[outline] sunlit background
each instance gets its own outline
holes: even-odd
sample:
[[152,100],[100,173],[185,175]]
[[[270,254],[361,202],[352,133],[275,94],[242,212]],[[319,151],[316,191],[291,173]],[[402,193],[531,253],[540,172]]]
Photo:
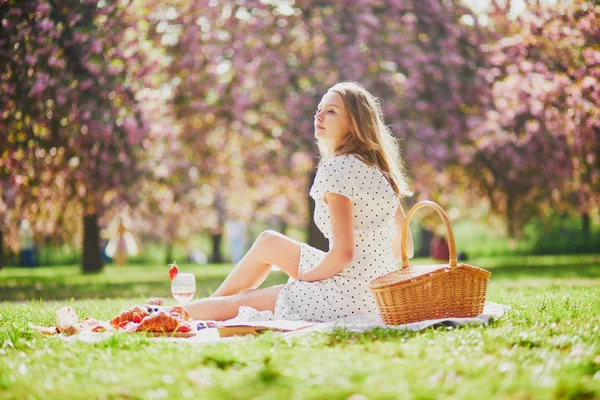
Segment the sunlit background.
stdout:
[[[127,235],[130,263],[162,263],[176,260],[200,263],[237,261],[263,229],[273,229],[322,248],[327,245],[314,229],[308,192],[319,159],[312,131],[314,109],[327,88],[342,80],[356,80],[382,100],[387,121],[399,139],[414,196],[403,200],[405,209],[423,198],[440,202],[452,220],[459,251],[468,257],[514,254],[594,253],[599,251],[600,151],[600,6],[590,1],[368,1],[206,1],[56,1],[6,1],[0,7],[0,242],[3,266],[80,264],[84,271],[96,271],[112,259],[111,243]],[[424,214],[412,225],[419,256],[429,256],[431,238],[445,234],[437,218]]]

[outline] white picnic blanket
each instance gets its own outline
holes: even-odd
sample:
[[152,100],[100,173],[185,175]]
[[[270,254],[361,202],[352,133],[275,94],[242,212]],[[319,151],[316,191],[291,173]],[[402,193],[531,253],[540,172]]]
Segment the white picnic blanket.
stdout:
[[382,327],[399,330],[419,331],[431,327],[459,327],[469,325],[484,325],[488,324],[493,320],[502,317],[509,307],[501,304],[490,302],[486,302],[484,308],[483,313],[478,316],[470,318],[447,318],[421,321],[407,324],[394,326],[385,324],[379,316],[367,317],[349,317],[325,323],[316,324],[311,327],[300,330],[285,333],[286,336],[292,336],[317,331],[324,332],[331,331],[338,328],[344,328],[350,331],[356,332],[360,332]]
[[[290,332],[280,333],[284,337],[292,337],[313,332],[329,332],[341,327],[354,332],[360,332],[378,328],[387,328],[401,330],[417,331],[432,327],[459,327],[469,325],[487,325],[491,320],[501,318],[510,307],[487,301],[482,314],[472,318],[448,318],[422,321],[398,326],[386,325],[379,316],[367,317],[363,316],[344,318],[329,322],[321,323],[315,323],[310,327]],[[270,325],[275,325],[279,322],[281,328],[285,328],[289,321],[275,320],[273,314],[268,311],[258,311],[250,307],[241,307],[237,317],[226,322],[233,323],[241,323],[267,321],[271,321]],[[198,332],[196,336],[189,338],[174,338],[164,337],[156,338],[152,340],[173,341],[191,343],[201,343],[237,340],[247,340],[247,337],[238,336],[221,338],[216,328],[207,328]],[[104,340],[111,336],[110,332],[98,333],[87,332],[72,336],[57,335],[64,340],[69,341],[78,340],[92,343]]]

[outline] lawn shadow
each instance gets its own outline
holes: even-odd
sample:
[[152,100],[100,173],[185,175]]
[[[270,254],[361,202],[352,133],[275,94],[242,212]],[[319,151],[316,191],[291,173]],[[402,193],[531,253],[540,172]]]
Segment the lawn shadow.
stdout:
[[600,278],[600,264],[575,264],[571,265],[530,265],[518,266],[514,265],[506,266],[499,266],[487,269],[492,273],[492,279],[508,279],[531,278],[588,278],[592,279],[596,278]]
[[[47,300],[59,300],[97,298],[128,298],[144,296],[149,297],[161,297],[167,299],[171,299],[170,285],[167,279],[158,279],[154,276],[145,277],[141,275],[139,279],[124,281],[110,281],[103,279],[78,279],[68,275],[59,275],[55,276],[23,277],[9,281],[0,281],[0,301],[23,301],[36,299]],[[202,277],[199,273],[196,277],[196,299],[208,296],[214,292],[226,277],[226,272],[221,276]],[[263,283],[262,287],[286,283],[287,277],[282,272],[275,272]]]

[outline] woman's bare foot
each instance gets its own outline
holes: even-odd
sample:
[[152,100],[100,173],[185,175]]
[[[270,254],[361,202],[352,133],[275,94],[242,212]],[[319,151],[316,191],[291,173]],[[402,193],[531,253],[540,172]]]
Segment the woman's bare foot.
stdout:
[[171,307],[168,311],[170,313],[174,313],[179,315],[183,320],[184,321],[190,320],[192,319],[189,312],[184,308],[180,305],[176,305]]

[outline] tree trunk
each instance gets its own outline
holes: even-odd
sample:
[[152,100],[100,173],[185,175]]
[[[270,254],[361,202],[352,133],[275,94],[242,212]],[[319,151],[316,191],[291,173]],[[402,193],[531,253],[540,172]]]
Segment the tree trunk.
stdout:
[[425,228],[421,227],[420,234],[420,245],[418,249],[415,249],[415,257],[430,257],[430,245],[433,238],[433,233]]
[[101,271],[103,267],[103,260],[100,245],[100,239],[98,222],[98,218],[97,214],[84,215],[84,229],[83,246],[82,269],[83,273],[96,273]]
[[583,237],[585,241],[589,241],[590,237],[590,218],[589,213],[585,212],[587,213],[583,213],[582,218],[582,225]]
[[176,260],[173,260],[173,243],[169,242],[166,247],[166,253],[165,264],[170,264],[174,262]]
[[212,263],[223,263],[224,259],[221,250],[221,245],[224,229],[226,217],[225,202],[222,195],[221,188],[221,184],[217,189],[214,204],[215,209],[217,213],[218,225],[211,233],[212,245],[212,253],[210,261]]
[[515,213],[515,208],[514,206],[515,202],[514,198],[512,194],[508,193],[507,195],[505,216],[507,225],[507,233],[509,240],[509,248],[513,248],[510,243],[514,243],[514,239],[516,238],[517,223],[514,217]]
[[[308,244],[311,246],[326,252],[329,250],[329,243],[327,239],[321,232],[316,225],[314,221],[314,214],[315,204],[313,199],[308,195],[309,209],[309,215],[308,238]],[[311,173],[311,182],[314,182],[316,172]]]
[[285,235],[287,230],[288,225],[286,221],[282,218],[279,222],[278,230],[280,233]]
[[212,241],[212,253],[210,262],[213,263],[223,263],[224,261],[221,251],[221,249],[222,233],[216,233],[218,234],[213,234],[211,235]]
[[3,233],[1,229],[0,232],[0,270],[2,269],[4,265],[3,252],[4,251],[3,244]]

